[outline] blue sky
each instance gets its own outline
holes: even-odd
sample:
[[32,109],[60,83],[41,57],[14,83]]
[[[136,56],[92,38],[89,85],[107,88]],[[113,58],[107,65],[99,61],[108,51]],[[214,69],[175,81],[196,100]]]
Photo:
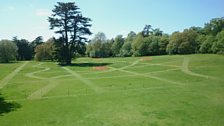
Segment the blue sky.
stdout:
[[224,0],[74,0],[13,0],[2,0],[0,3],[0,39],[10,39],[14,36],[18,36],[20,38],[24,38],[30,41],[34,40],[38,36],[43,36],[45,40],[55,35],[53,31],[49,30],[49,24],[47,18],[51,12],[54,6],[58,1],[70,2],[75,2],[80,8],[84,16],[90,17],[93,20],[91,29],[92,33],[103,32],[106,34],[107,38],[111,38],[117,36],[115,35],[121,34],[125,36],[128,32],[133,31],[137,32],[141,31],[146,24],[150,24],[154,28],[159,28],[165,32],[170,34],[175,31],[180,31],[191,26],[198,26],[203,27],[206,22],[213,18],[220,17],[224,17]]

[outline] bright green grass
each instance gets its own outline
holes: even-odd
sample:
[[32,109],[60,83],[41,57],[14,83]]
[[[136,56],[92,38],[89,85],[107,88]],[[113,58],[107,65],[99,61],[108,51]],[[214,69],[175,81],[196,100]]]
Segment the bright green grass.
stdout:
[[[223,126],[224,122],[224,56],[220,55],[177,55],[173,56],[130,57],[126,58],[102,58],[98,59],[84,58],[77,59],[73,62],[80,65],[67,66],[74,74],[67,71],[63,67],[51,62],[30,62],[3,87],[0,91],[3,97],[9,102],[20,104],[21,107],[8,113],[4,113],[0,115],[0,126],[81,126]],[[23,63],[23,62],[8,64],[0,64],[0,80],[7,76]],[[189,71],[183,71],[183,63],[184,57],[189,59],[188,67]],[[100,71],[93,68],[105,64],[107,69]],[[34,97],[31,97],[35,91],[37,95],[41,95],[39,100]],[[148,58],[153,60],[143,60]]]
[[7,64],[0,63],[0,71],[1,75],[0,73],[0,79],[2,79],[12,71],[15,69],[17,69],[15,68],[19,66],[23,63],[11,63],[9,64],[11,65]]

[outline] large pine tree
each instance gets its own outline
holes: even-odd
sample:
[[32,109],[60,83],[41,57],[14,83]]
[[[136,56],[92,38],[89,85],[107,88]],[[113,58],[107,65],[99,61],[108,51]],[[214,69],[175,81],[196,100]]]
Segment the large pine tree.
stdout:
[[58,2],[57,4],[52,11],[54,13],[47,19],[50,23],[50,29],[56,29],[55,33],[60,34],[61,36],[59,40],[58,38],[58,47],[57,52],[58,50],[57,56],[58,60],[60,63],[69,65],[71,62],[72,58],[75,53],[79,53],[79,50],[82,50],[83,45],[87,40],[88,39],[83,36],[88,35],[92,34],[91,33],[89,29],[89,27],[92,25],[88,23],[92,20],[91,19],[86,17],[83,17],[79,9],[74,2],[70,2],[66,3]]

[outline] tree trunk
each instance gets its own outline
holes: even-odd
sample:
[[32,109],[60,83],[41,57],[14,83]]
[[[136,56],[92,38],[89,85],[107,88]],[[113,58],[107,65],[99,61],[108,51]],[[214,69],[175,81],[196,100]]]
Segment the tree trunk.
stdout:
[[67,51],[68,54],[66,58],[66,65],[71,65],[72,58],[70,53],[70,49],[68,47],[68,53]]
[[71,65],[71,58],[69,57],[66,63],[67,65]]
[[68,35],[68,31],[67,27],[68,29],[68,24],[67,19],[68,21],[67,16],[67,14],[65,14],[65,21],[64,19],[65,28],[64,26],[65,32],[65,36],[66,50],[66,54],[65,61],[66,59],[65,63],[66,61],[66,65],[71,65],[71,58],[69,44],[68,40],[69,42]]

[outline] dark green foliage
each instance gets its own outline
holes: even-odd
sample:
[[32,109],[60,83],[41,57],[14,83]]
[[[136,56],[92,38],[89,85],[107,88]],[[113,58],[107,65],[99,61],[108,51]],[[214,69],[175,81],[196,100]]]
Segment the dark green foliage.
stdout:
[[[61,35],[59,39],[55,39],[54,45],[55,49],[52,53],[52,55],[50,59],[54,59],[58,61],[62,64],[71,64],[71,60],[76,57],[83,56],[87,55],[91,57],[103,57],[120,56],[124,57],[135,56],[160,55],[171,54],[183,54],[204,53],[208,53],[223,54],[224,50],[224,17],[211,19],[209,23],[206,23],[204,27],[191,27],[187,29],[182,32],[175,32],[170,35],[165,34],[158,28],[153,29],[151,25],[146,25],[141,32],[136,35],[132,30],[125,39],[123,36],[119,35],[114,39],[106,40],[106,37],[104,33],[100,33],[92,40],[90,44],[87,44],[88,40],[87,41],[86,35],[90,35],[91,33],[89,29],[90,25],[89,22],[91,21],[89,18],[83,17],[81,13],[75,3],[71,2],[66,3],[58,2],[54,9],[52,10],[53,14],[49,19],[51,29],[55,29],[55,33],[59,34]],[[35,52],[35,48],[44,42],[42,36],[38,36],[35,40],[30,43],[24,39],[18,39],[15,36],[12,41],[15,43],[18,49],[16,57],[17,60],[30,60],[34,58]]]
[[120,51],[120,56],[126,57],[131,56],[132,56],[133,52],[132,54],[132,47],[131,46],[132,42],[128,41],[129,42],[125,42],[122,47]]
[[224,29],[224,17],[220,17],[222,18],[216,18],[212,19],[209,23],[206,23],[204,29],[204,33],[207,35],[211,35],[215,36]]
[[50,16],[48,20],[50,23],[50,28],[52,29],[56,29],[55,33],[60,34],[61,36],[56,45],[57,45],[57,51],[59,52],[55,53],[59,56],[54,57],[62,64],[67,64],[67,65],[71,64],[71,61],[75,54],[80,52],[83,53],[85,49],[79,49],[83,47],[84,47],[84,43],[88,40],[83,36],[86,35],[90,35],[91,33],[89,29],[90,25],[89,23],[91,20],[89,18],[83,17],[79,9],[74,2],[70,2],[66,3],[58,2],[57,4],[52,11],[53,13],[51,17]]
[[149,56],[150,55],[158,55],[159,53],[159,49],[160,37],[154,36],[152,36],[149,38],[150,42],[149,40],[150,43],[148,47]]
[[13,42],[17,45],[18,49],[17,61],[18,60],[30,60],[32,59],[33,51],[32,52],[33,48],[32,46],[27,40],[23,39],[20,39],[22,40],[17,39],[17,37],[14,37],[13,40]]
[[74,48],[74,59],[76,57],[85,56],[86,50],[86,43],[81,42],[81,43],[75,45]]
[[212,49],[213,53],[222,54],[224,54],[224,30],[223,30],[217,34],[216,39],[216,40],[213,44]]
[[54,42],[55,48],[54,59],[56,60],[61,64],[66,64],[66,61],[65,63],[66,59],[66,55],[67,55],[66,51],[66,47],[64,45],[63,39],[61,38],[57,39],[55,39],[55,44]]
[[169,36],[167,35],[157,36],[158,34],[157,35],[153,35],[153,34],[147,37],[145,37],[140,34],[138,34],[136,38],[135,38],[133,43],[132,46],[133,56],[139,56],[156,55],[162,55],[166,54],[166,48],[169,41]]
[[171,35],[169,45],[168,43],[167,50],[168,54],[189,54],[196,53],[197,51],[198,46],[197,41],[198,33],[195,31],[191,29],[187,29],[182,32],[176,32]]
[[15,61],[16,59],[17,51],[18,49],[16,45],[12,42],[8,40],[1,40],[0,43],[0,62],[2,62],[7,63],[11,61]]
[[149,42],[147,39],[147,37],[143,37],[141,33],[139,33],[134,40],[134,42],[132,44],[133,56],[146,56],[148,54],[148,50]]
[[200,37],[201,41],[201,43],[199,51],[201,53],[212,53],[212,46],[215,41],[215,37],[211,35],[206,35],[208,36],[202,36]]
[[158,56],[159,55],[163,55],[168,54],[166,52],[166,48],[169,42],[169,36],[168,35],[164,35],[160,37],[160,40],[158,44],[159,48]]
[[[134,32],[130,32],[126,38],[119,36],[116,37],[114,42],[107,45],[113,45],[105,47],[101,42],[97,42],[94,44],[89,44],[87,47],[87,55],[93,57],[124,56],[122,57],[135,56],[161,55],[172,54],[183,54],[206,53],[214,53],[223,54],[224,41],[223,36],[224,23],[224,18],[216,18],[213,19],[203,27],[191,27],[188,29],[186,29],[182,32],[175,32],[171,35],[165,34],[158,28],[153,29],[151,25],[146,25],[143,30],[136,35]],[[104,49],[108,50],[109,53],[111,50],[113,55],[105,55]]]
[[124,39],[122,35],[118,35],[117,38],[116,36],[113,44],[111,48],[113,53],[113,56],[120,56],[120,51],[124,43]]
[[177,54],[178,52],[178,47],[180,44],[180,43],[177,38],[179,38],[180,34],[179,32],[174,32],[170,38],[169,43],[167,46],[167,50],[166,48],[167,53],[171,55],[172,54]]
[[144,37],[148,37],[149,35],[153,33],[153,31],[151,30],[153,30],[151,25],[145,25],[145,26],[142,32],[142,36]]
[[132,44],[136,36],[136,33],[132,31],[128,34],[127,38],[126,38],[124,43],[120,51],[120,56],[125,56],[123,57],[132,56],[133,55],[132,48]]

